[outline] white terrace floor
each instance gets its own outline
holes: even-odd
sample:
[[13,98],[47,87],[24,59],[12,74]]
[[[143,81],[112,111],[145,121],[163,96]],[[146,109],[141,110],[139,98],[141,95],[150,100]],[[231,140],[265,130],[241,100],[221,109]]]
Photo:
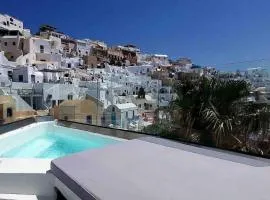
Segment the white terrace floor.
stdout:
[[88,151],[57,159],[52,162],[52,173],[78,196],[82,199],[131,200],[163,200],[167,199],[174,200],[237,200],[241,199],[246,200],[270,200],[270,164],[267,160],[209,149],[196,147],[154,138],[146,138],[142,140],[133,140],[101,149]]

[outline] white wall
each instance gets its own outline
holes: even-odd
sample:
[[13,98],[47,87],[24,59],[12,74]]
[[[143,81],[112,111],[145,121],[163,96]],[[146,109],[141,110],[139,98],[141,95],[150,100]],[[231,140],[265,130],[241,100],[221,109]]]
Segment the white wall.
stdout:
[[35,77],[35,82],[33,83],[42,83],[43,81],[43,74],[32,67],[27,67],[19,66],[19,67],[14,69],[13,72],[13,81],[16,82],[20,82],[19,79],[19,75],[22,75],[23,77],[23,82],[26,83],[32,83],[31,80],[31,76],[34,75]]
[[8,78],[8,74],[9,70],[11,72],[14,70],[10,69],[1,67],[1,64],[0,66],[0,84],[4,84],[5,85],[10,83],[9,76]]
[[[44,53],[51,54],[52,51],[51,44],[50,40],[41,38],[34,37],[30,39],[34,40],[33,41],[33,50],[35,53]],[[41,52],[40,49],[41,44],[44,48],[44,50],[45,51]]]
[[152,71],[154,66],[152,65],[143,65],[141,66],[131,66],[127,67],[127,71],[128,71],[135,74],[147,74],[147,73]]
[[23,77],[23,81],[24,83],[28,83],[28,71],[27,67],[19,67],[21,68],[17,68],[13,70],[13,81],[16,82],[20,82],[19,80],[19,76],[22,75]]
[[[44,97],[44,101],[48,100],[47,99],[48,95],[52,95],[51,101],[54,100],[56,101],[56,105],[58,105],[58,100],[68,100],[68,95],[71,94],[73,95],[73,100],[78,99],[80,95],[81,94],[85,94],[85,91],[82,91],[87,89],[83,88],[77,87],[72,84],[56,84],[44,83],[43,85]],[[46,103],[48,103],[47,101]]]

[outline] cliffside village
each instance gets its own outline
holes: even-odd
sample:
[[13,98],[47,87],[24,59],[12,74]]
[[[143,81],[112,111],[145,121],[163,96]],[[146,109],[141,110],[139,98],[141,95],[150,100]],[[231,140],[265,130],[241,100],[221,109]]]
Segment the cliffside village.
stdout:
[[[38,33],[34,34],[29,30],[25,28],[23,22],[11,16],[0,14],[0,123],[4,123],[34,115],[52,115],[57,119],[69,120],[96,125],[113,127],[138,131],[154,122],[155,111],[159,108],[167,107],[176,96],[172,86],[175,80],[196,79],[201,76],[215,76],[217,72],[214,68],[195,66],[189,58],[182,58],[175,61],[170,60],[169,55],[157,54],[146,54],[138,47],[132,44],[109,46],[102,41],[87,39],[75,39],[62,32],[53,26],[47,25],[40,26]],[[268,78],[268,74],[262,69],[256,68],[244,73],[246,77],[258,84],[255,88],[261,88],[260,81],[265,82],[262,78]]]

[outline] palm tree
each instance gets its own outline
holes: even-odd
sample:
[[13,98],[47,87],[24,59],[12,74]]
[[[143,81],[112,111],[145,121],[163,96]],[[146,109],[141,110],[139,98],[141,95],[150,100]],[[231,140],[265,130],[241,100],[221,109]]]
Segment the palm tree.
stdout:
[[214,137],[215,145],[218,146],[224,136],[232,135],[232,131],[235,124],[237,125],[235,108],[240,103],[242,98],[246,97],[249,93],[249,86],[245,81],[235,80],[222,80],[214,78],[201,77],[198,81],[186,81],[179,83],[176,87],[178,98],[172,103],[171,112],[175,123],[185,128],[187,137],[191,134],[193,129],[205,131],[200,139],[207,138],[208,142],[212,142],[213,135]]
[[[270,152],[270,148],[268,144],[269,140],[270,127],[270,106],[265,103],[259,103],[261,104],[250,102],[239,107],[239,115],[238,115],[240,123],[236,130],[238,133],[237,137],[242,139],[238,146],[242,151],[263,154],[267,154]],[[266,141],[268,145],[263,145]]]
[[175,126],[179,127],[179,126],[185,130],[185,139],[189,139],[191,135],[194,128],[201,129],[200,126],[201,119],[200,118],[200,114],[202,103],[208,99],[209,93],[208,87],[210,83],[208,79],[204,78],[196,82],[187,80],[181,82],[176,85],[176,91],[178,98],[174,101],[172,103],[170,107],[172,119]]
[[201,112],[202,118],[206,125],[206,127],[209,131],[213,131],[215,137],[216,145],[220,144],[222,137],[230,135],[232,136],[233,127],[238,123],[236,117],[238,113],[236,111],[238,106],[242,103],[242,99],[249,94],[249,85],[245,81],[241,80],[227,80],[211,79],[210,88],[210,92],[208,97],[207,102],[203,102],[203,107]]

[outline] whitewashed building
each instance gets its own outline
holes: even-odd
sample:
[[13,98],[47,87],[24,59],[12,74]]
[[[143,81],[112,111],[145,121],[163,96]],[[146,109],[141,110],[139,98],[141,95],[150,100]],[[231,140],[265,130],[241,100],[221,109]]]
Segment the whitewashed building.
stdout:
[[138,109],[136,105],[132,103],[126,103],[124,104],[119,104],[111,105],[106,109],[104,113],[105,117],[105,122],[107,126],[111,126],[112,125],[119,128],[127,129],[129,126],[129,124],[136,120],[138,117]]
[[0,14],[0,28],[10,30],[17,30],[22,31],[23,29],[23,22],[13,17],[6,14]]
[[157,54],[153,54],[155,55],[152,55],[151,59],[152,63],[156,66],[169,66],[170,64],[169,62],[168,55]]
[[[14,33],[18,32],[20,35],[29,36],[31,35],[29,29],[24,29],[24,27],[23,22],[9,15],[5,14],[0,14],[0,30],[4,32],[1,33],[6,34],[10,34],[11,32]],[[7,31],[9,32],[5,32],[5,30]]]
[[76,40],[76,45],[77,55],[80,57],[86,56],[90,55],[91,49],[91,45],[90,41],[86,40]]
[[71,57],[73,58],[64,57],[63,59],[62,57],[61,66],[61,67],[70,68],[78,68],[82,66],[83,66],[83,60],[79,57]]
[[4,51],[6,56],[8,60],[13,61],[20,65],[30,65],[34,64],[38,62],[47,62],[59,67],[61,66],[61,57],[62,59],[61,51],[62,53],[61,40],[55,37],[50,37],[50,39],[46,39],[38,37],[11,36],[4,36],[0,38],[0,50]]

